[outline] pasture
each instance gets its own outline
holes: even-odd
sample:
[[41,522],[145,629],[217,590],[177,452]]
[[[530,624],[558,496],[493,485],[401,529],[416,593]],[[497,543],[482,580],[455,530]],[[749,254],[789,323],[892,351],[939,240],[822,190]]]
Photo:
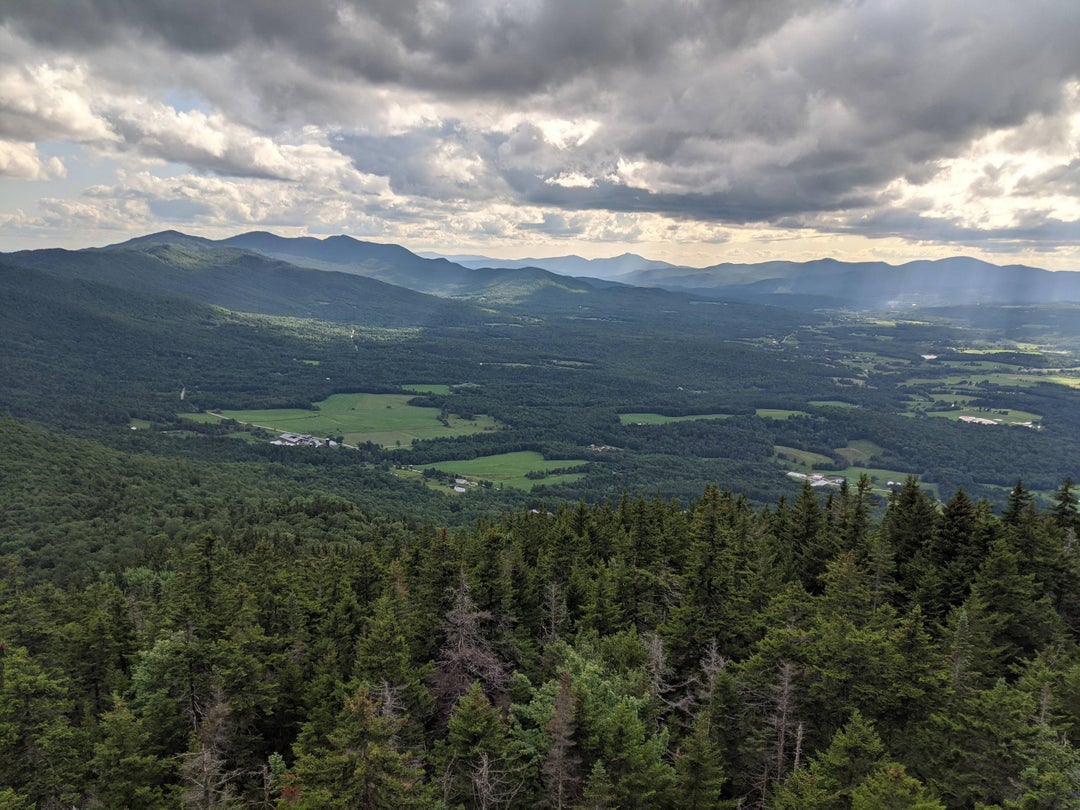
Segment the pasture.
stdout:
[[[409,406],[410,394],[361,394],[336,394],[316,404],[315,410],[295,409],[278,409],[222,411],[219,417],[276,431],[319,436],[343,436],[346,444],[355,444],[369,441],[384,447],[409,447],[413,440],[467,435],[498,428],[490,416],[478,415],[469,421],[450,414],[443,423],[438,408]],[[199,415],[200,421],[218,418],[211,415]]]
[[489,481],[496,485],[528,490],[537,485],[551,485],[571,483],[583,477],[583,473],[555,473],[534,479],[526,477],[528,473],[545,473],[578,466],[587,462],[583,460],[545,460],[540,453],[532,451],[521,451],[473,458],[466,460],[440,462],[424,466],[474,481]]
[[775,444],[774,451],[778,460],[792,462],[802,468],[800,471],[807,472],[811,470],[814,464],[834,464],[833,459],[825,455],[790,447]]

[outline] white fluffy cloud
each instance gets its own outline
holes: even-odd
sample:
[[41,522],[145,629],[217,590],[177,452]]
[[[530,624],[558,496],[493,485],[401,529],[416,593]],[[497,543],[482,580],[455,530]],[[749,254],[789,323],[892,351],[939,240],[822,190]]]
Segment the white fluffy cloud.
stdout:
[[33,144],[0,140],[0,177],[5,177],[23,180],[40,180],[66,176],[66,168],[61,160],[56,157],[43,158]]

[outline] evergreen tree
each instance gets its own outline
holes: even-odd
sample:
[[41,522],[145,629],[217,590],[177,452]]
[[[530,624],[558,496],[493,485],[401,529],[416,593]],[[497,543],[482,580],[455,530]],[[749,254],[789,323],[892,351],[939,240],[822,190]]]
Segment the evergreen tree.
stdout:
[[90,765],[92,779],[89,791],[93,802],[102,807],[130,808],[130,810],[154,810],[176,806],[175,769],[172,763],[153,754],[153,747],[141,721],[121,699],[114,697],[113,708],[102,716]]
[[970,597],[965,604],[974,635],[987,641],[978,648],[983,673],[992,678],[1006,675],[1012,666],[1062,634],[1061,620],[1047,597],[1041,596],[1033,575],[1021,573],[1017,554],[1011,550],[1007,541],[1003,538],[994,542],[973,583]]
[[505,805],[524,788],[523,774],[512,757],[506,727],[496,708],[491,705],[477,681],[470,688],[455,706],[449,720],[446,738],[437,743],[434,755],[436,781],[441,784],[443,800],[449,807],[462,803],[469,807],[485,808]]
[[411,717],[415,723],[414,732],[419,733],[418,722],[424,720],[432,710],[433,702],[431,694],[424,685],[424,680],[432,671],[431,665],[419,665],[414,661],[411,640],[416,630],[410,624],[411,609],[404,583],[399,580],[391,583],[384,594],[373,605],[373,614],[366,624],[366,630],[357,643],[356,663],[353,668],[356,682],[367,687],[370,696],[380,696],[384,704],[383,711]]
[[803,585],[812,593],[820,592],[819,578],[825,571],[828,563],[838,550],[839,545],[829,527],[817,494],[808,481],[805,481],[791,512],[792,538],[795,560]]
[[596,760],[586,782],[581,803],[575,806],[575,810],[615,810],[619,806],[616,802],[615,789],[601,760]]
[[1067,476],[1062,482],[1053,499],[1053,505],[1051,509],[1051,515],[1056,523],[1062,530],[1076,532],[1080,515],[1077,508],[1080,502],[1072,491],[1074,484],[1072,478]]
[[929,495],[919,487],[916,477],[909,475],[900,489],[891,495],[881,528],[882,538],[888,543],[897,565],[901,584],[906,592],[911,592],[920,571],[915,556],[932,540],[936,519],[935,504]]
[[1034,497],[1023,485],[1018,479],[1009,495],[1006,507],[1002,514],[1002,523],[1007,527],[1015,527],[1034,516]]
[[930,793],[921,782],[907,774],[902,765],[890,762],[880,766],[851,791],[851,810],[945,810],[945,806]]
[[294,768],[296,797],[282,803],[300,810],[323,808],[359,809],[429,807],[435,802],[431,786],[425,783],[423,769],[411,752],[399,750],[397,736],[405,721],[383,713],[377,700],[363,688],[345,700],[331,734],[322,741],[299,743],[296,748],[297,759]]
[[87,757],[82,733],[69,722],[69,685],[46,671],[37,660],[21,647],[8,648],[0,643],[0,784],[11,788],[38,806],[44,807],[80,804],[79,797],[85,784],[85,764]]
[[676,785],[673,791],[672,804],[687,810],[716,810],[727,805],[722,798],[723,788],[726,782],[723,758],[719,745],[713,738],[711,723],[707,714],[702,714],[694,724],[690,734],[684,738],[675,758]]
[[829,746],[811,761],[807,769],[795,771],[778,791],[772,805],[775,810],[825,810],[829,808],[852,808],[853,793],[878,766],[884,755],[884,748],[871,723],[856,710],[842,729],[835,734]]

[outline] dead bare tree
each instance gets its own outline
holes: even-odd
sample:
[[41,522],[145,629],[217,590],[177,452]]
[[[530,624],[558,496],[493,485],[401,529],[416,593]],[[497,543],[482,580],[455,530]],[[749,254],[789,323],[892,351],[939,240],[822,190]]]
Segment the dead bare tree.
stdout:
[[576,729],[574,714],[574,698],[571,688],[569,671],[564,670],[560,676],[551,719],[546,728],[551,736],[551,744],[541,770],[549,805],[557,810],[571,806],[576,797],[580,781],[579,771],[582,759],[573,751],[575,744],[573,737]]
[[195,750],[181,757],[180,773],[185,783],[185,788],[181,797],[182,806],[187,810],[223,810],[234,806],[231,785],[244,772],[227,768],[226,756],[231,735],[229,724],[229,707],[224,695],[220,690],[214,690],[208,707],[200,708],[195,734],[196,740]]
[[453,602],[444,619],[443,628],[443,642],[439,650],[436,667],[428,679],[432,693],[436,700],[436,713],[445,722],[457,702],[468,690],[472,683],[478,681],[489,698],[493,699],[504,691],[508,678],[506,666],[493,651],[491,643],[484,633],[484,625],[492,619],[490,612],[478,610],[472,598],[466,576],[462,573],[458,587],[454,589]]
[[544,647],[559,639],[560,630],[568,620],[568,609],[562,586],[558,582],[550,581],[544,589],[544,616],[542,624],[542,636]]
[[478,807],[482,810],[492,810],[496,808],[509,807],[525,785],[525,780],[519,768],[508,768],[502,758],[494,759],[485,752],[480,754],[471,774],[472,793]]
[[[760,798],[760,806],[765,806],[769,789],[772,785],[781,781],[787,772],[789,733],[792,725],[795,708],[794,695],[794,683],[797,672],[795,664],[789,661],[784,660],[779,662],[778,671],[778,679],[769,691],[769,712],[766,718],[766,724],[771,731],[772,741],[763,758],[761,770],[757,782]],[[801,755],[801,722],[798,726],[799,747]]]

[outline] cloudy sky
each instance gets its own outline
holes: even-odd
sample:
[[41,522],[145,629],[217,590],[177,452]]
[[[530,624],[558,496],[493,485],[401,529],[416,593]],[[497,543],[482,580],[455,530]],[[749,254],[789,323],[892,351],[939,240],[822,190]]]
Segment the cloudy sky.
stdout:
[[0,249],[100,245],[168,227],[212,237],[265,228],[286,235],[343,233],[424,250],[512,257],[576,253],[594,258],[629,251],[690,265],[783,258],[904,259],[970,254],[996,262],[1080,269],[1080,2],[1068,0],[309,0],[3,0],[0,4]]

